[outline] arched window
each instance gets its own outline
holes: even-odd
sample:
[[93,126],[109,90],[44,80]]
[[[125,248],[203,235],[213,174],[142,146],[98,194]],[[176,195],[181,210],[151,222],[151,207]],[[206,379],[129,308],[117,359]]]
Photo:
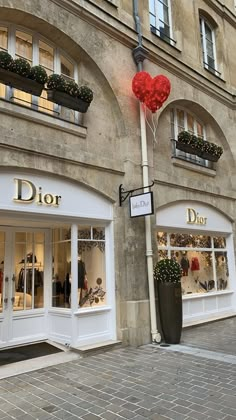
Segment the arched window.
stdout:
[[[206,131],[204,126],[202,122],[195,117],[192,113],[188,112],[184,109],[178,108],[171,108],[171,135],[173,139],[177,140],[179,133],[183,131],[187,131],[197,136],[203,138],[201,139],[206,140]],[[195,155],[189,154],[174,148],[174,152],[175,156],[192,162],[200,165],[209,166],[208,162]]]
[[215,33],[212,27],[209,23],[204,17],[200,17],[200,26],[201,44],[202,48],[203,64],[206,69],[212,72],[217,75],[221,75],[220,74],[217,70],[216,56],[215,35]]
[[[0,50],[8,51],[13,58],[23,58],[27,60],[31,66],[40,65],[45,69],[48,75],[55,73],[62,74],[67,79],[73,79],[78,81],[78,71],[77,64],[59,48],[52,44],[37,33],[34,33],[25,29],[18,28],[14,25],[0,25]],[[0,84],[0,97],[6,98],[22,105],[28,106],[43,112],[54,114],[54,113],[58,114],[59,106],[54,104],[46,99],[47,98],[46,91],[43,91],[40,98],[32,96],[32,95],[16,89],[9,88],[2,84]],[[69,112],[69,119],[72,119],[70,115],[75,113],[71,109]]]

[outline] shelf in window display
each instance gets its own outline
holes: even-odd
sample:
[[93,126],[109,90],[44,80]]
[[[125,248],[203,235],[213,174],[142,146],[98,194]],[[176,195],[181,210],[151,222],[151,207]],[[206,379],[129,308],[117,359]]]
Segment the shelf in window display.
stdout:
[[0,82],[4,84],[13,88],[18,89],[27,93],[31,94],[35,96],[40,96],[44,87],[45,86],[37,82],[36,81],[20,75],[18,74],[2,68],[0,68]]
[[84,113],[87,111],[90,104],[89,103],[84,101],[79,98],[75,97],[72,96],[67,93],[52,89],[47,89],[47,99],[59,105]]

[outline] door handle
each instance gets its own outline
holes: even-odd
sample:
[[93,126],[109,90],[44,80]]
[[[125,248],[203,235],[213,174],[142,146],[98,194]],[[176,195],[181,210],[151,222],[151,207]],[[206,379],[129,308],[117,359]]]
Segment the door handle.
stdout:
[[9,278],[7,275],[5,278],[5,288],[4,286],[5,291],[4,302],[6,305],[7,307],[8,300],[8,296],[7,298],[8,294],[8,290]]
[[12,276],[12,283],[13,281],[12,288],[12,294],[11,301],[14,306],[15,300],[15,280],[16,278],[14,274]]

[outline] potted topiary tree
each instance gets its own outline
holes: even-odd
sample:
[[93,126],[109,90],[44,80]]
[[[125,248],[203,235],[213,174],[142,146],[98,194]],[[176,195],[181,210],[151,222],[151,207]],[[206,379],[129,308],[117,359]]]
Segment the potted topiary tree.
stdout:
[[154,278],[156,289],[158,296],[158,304],[163,337],[166,343],[173,344],[178,344],[180,340],[182,328],[182,301],[181,282],[182,270],[180,264],[173,259],[162,259],[155,264],[154,271]]
[[47,75],[45,70],[40,66],[36,66],[31,68],[30,64],[25,59],[21,58],[13,59],[10,54],[5,51],[0,51],[0,82],[13,88],[15,88],[37,96],[41,95],[44,85],[47,79]]
[[56,74],[52,74],[48,79],[47,86],[47,98],[51,101],[71,109],[84,113],[86,112],[93,98],[93,93],[91,89],[86,86],[79,87],[75,81],[67,81],[60,75]]

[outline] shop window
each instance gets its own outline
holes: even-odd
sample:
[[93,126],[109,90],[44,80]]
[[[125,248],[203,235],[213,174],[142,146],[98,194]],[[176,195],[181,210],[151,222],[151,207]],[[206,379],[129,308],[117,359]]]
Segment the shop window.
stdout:
[[218,76],[220,76],[220,74],[217,70],[216,55],[215,36],[215,32],[211,25],[209,23],[204,17],[200,17],[200,28],[201,44],[202,50],[203,64],[205,68],[214,74]]
[[[173,258],[181,265],[182,271],[182,275],[181,282],[183,295],[211,293],[214,292],[221,292],[229,288],[229,281],[228,260],[226,244],[226,238],[223,236],[212,237],[207,235],[200,235],[181,233],[171,233],[157,232],[158,259],[169,258]],[[161,239],[165,237],[165,242]]]
[[5,250],[5,234],[4,232],[0,232],[0,313],[2,312],[3,308],[4,284],[4,268]]
[[71,300],[71,249],[70,228],[63,227],[65,228],[59,228],[53,229],[52,252],[53,257],[52,262],[52,306],[57,307],[70,308]]
[[84,228],[79,225],[78,232],[78,299],[80,307],[95,307],[103,305],[106,303],[106,281],[105,258],[105,227],[98,227]]
[[26,232],[23,231],[15,233],[15,282],[14,311],[42,308],[44,305],[44,250],[45,244],[44,233],[40,232]]
[[[77,79],[78,71],[77,65],[69,58],[57,47],[43,39],[37,33],[33,33],[27,30],[26,31],[15,29],[14,26],[9,25],[8,27],[0,26],[0,50],[8,51],[14,58],[23,58],[27,60],[31,66],[40,65],[45,69],[48,75],[55,73],[61,74],[66,78],[72,80]],[[25,106],[31,107],[34,109],[67,119],[73,122],[76,122],[78,118],[78,113],[72,110],[65,112],[62,108],[47,100],[46,90],[43,90],[40,99],[20,90],[8,88],[0,83],[0,97],[8,99]]]
[[[97,307],[106,304],[106,280],[105,257],[105,228],[100,226],[98,227],[88,225],[79,225],[77,237],[77,256],[78,279],[76,280],[78,293],[78,307]],[[69,228],[57,228],[53,230],[53,238],[52,242],[53,254],[52,287],[52,307],[59,307],[70,308],[71,304],[71,286],[72,282],[71,257],[71,233]]]
[[171,134],[173,141],[173,155],[180,159],[186,160],[192,163],[203,166],[210,167],[212,166],[212,163],[197,156],[176,149],[176,142],[178,138],[178,134],[183,131],[187,131],[197,136],[203,138],[201,139],[206,140],[206,131],[204,125],[192,114],[184,109],[178,108],[173,108],[170,113],[171,121]]
[[155,34],[165,41],[172,45],[176,42],[172,39],[170,4],[170,0],[149,0],[149,10],[150,22],[151,32]]

